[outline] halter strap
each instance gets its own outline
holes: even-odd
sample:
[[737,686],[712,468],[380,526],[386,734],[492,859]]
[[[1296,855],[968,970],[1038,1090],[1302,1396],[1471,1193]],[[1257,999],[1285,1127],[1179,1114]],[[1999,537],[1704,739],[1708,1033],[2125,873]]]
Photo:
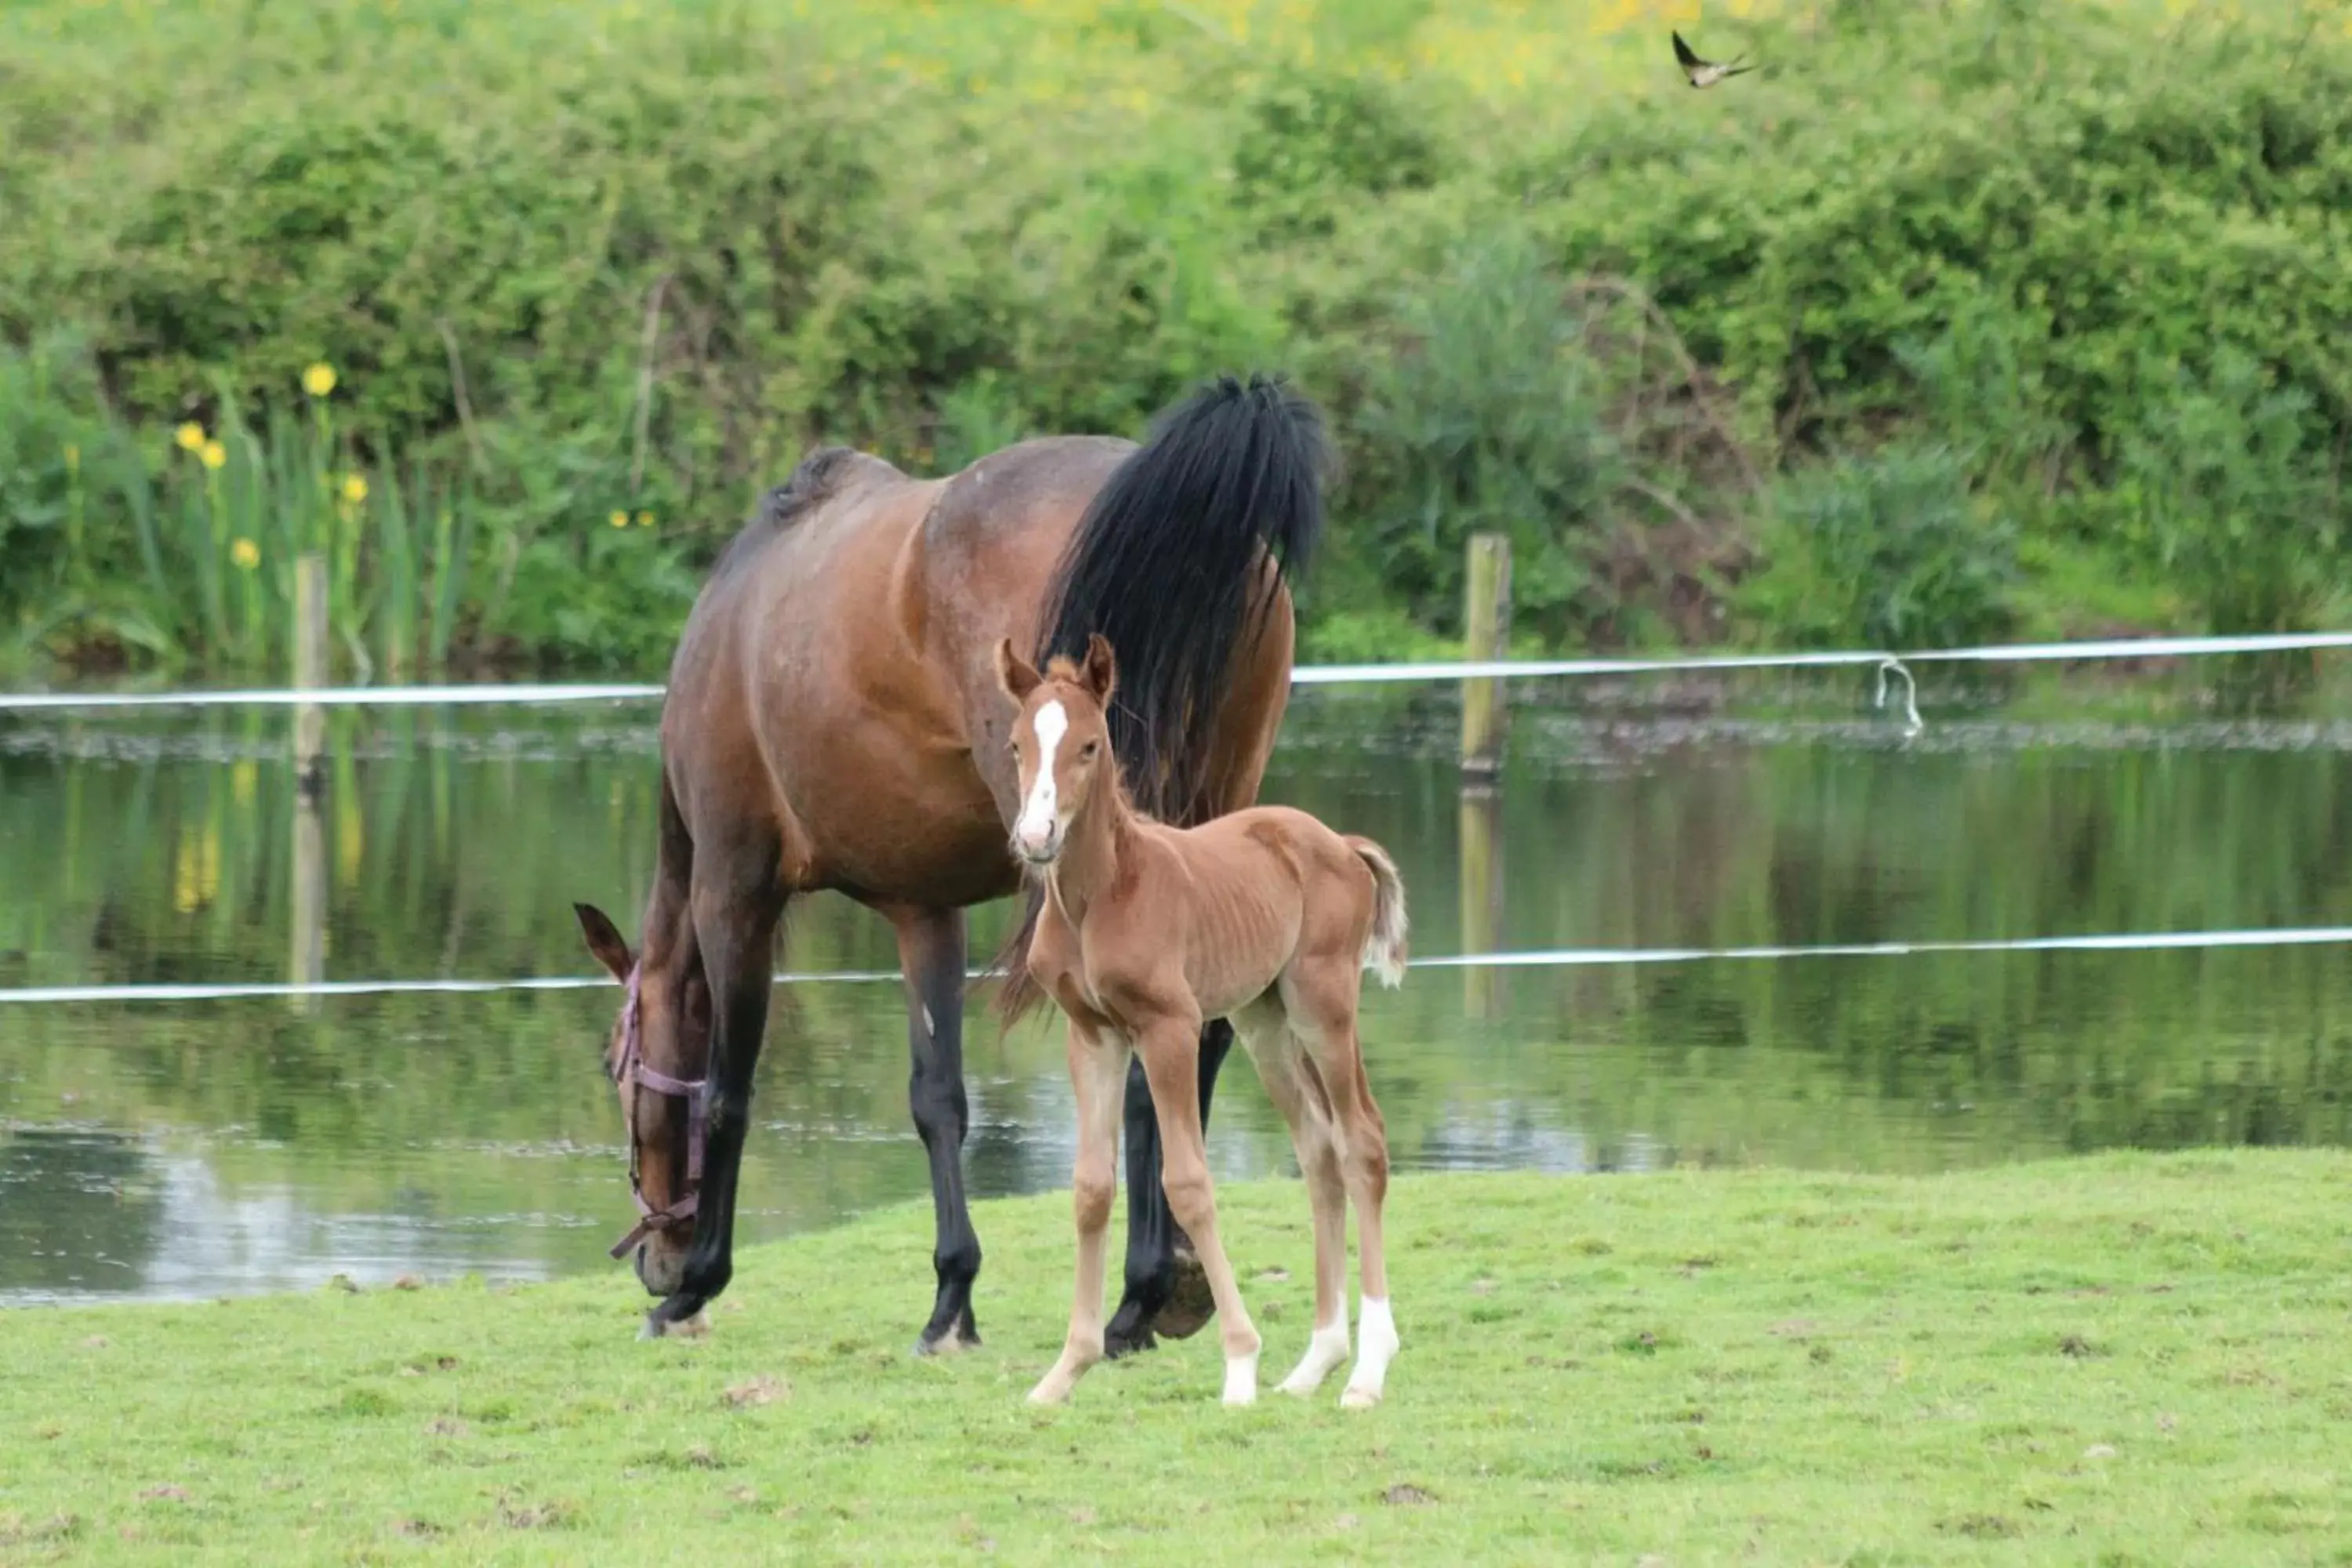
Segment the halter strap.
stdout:
[[634,1100],[625,1100],[625,1114],[630,1143],[629,1168],[633,1198],[641,1218],[610,1249],[610,1257],[620,1259],[651,1234],[688,1226],[697,1213],[707,1138],[707,1079],[681,1079],[645,1065],[642,1050],[641,966],[633,966],[625,983],[622,1050],[614,1081],[631,1093],[649,1091],[688,1101],[687,1192],[662,1209],[656,1210],[644,1199],[635,1127]]

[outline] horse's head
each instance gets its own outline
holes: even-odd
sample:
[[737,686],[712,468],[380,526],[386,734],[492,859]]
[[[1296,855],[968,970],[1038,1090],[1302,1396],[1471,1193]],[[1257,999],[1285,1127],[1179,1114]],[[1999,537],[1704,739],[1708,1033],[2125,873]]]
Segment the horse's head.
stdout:
[[1020,808],[1011,835],[1013,852],[1034,868],[1051,865],[1059,857],[1071,826],[1102,778],[1116,789],[1116,768],[1107,766],[1111,757],[1108,714],[1116,679],[1112,647],[1101,634],[1092,634],[1082,663],[1055,657],[1042,675],[1016,654],[1009,638],[1001,641],[995,654],[1000,689],[1021,709],[1011,735],[1018,769]]
[[711,1012],[709,993],[698,964],[684,965],[686,975],[646,967],[606,915],[590,904],[573,906],[589,950],[626,991],[604,1048],[604,1071],[615,1087],[629,1147],[629,1171],[639,1220],[611,1250],[616,1258],[633,1251],[637,1277],[651,1294],[665,1298],[678,1289],[692,1235],[704,1149],[704,1076],[709,1058]]

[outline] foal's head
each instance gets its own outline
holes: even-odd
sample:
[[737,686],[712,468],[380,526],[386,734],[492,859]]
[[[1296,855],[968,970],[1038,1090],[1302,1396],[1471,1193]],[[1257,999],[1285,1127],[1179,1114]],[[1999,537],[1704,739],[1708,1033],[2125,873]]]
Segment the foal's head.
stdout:
[[666,1297],[678,1289],[693,1232],[690,1202],[696,1195],[695,1103],[690,1097],[665,1090],[664,1085],[697,1082],[707,1071],[712,1012],[698,963],[685,964],[685,974],[648,973],[607,915],[590,904],[573,906],[589,950],[616,980],[631,989],[607,1035],[603,1067],[614,1086],[628,1142],[633,1194],[642,1219],[614,1249],[615,1257],[633,1250],[635,1269],[649,1293]]
[[1018,763],[1020,810],[1011,836],[1013,852],[1033,868],[1051,865],[1060,854],[1072,824],[1101,780],[1105,788],[1117,788],[1107,719],[1116,679],[1111,646],[1100,634],[1092,634],[1082,662],[1055,657],[1042,675],[1015,653],[1009,638],[1002,640],[995,653],[1000,687],[1020,708],[1011,740]]

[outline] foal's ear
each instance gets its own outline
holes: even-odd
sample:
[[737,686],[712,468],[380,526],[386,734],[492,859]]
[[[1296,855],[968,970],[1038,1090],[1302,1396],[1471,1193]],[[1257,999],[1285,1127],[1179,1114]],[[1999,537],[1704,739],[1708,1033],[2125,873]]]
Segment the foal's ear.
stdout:
[[1085,686],[1104,707],[1108,708],[1116,682],[1115,662],[1112,647],[1107,637],[1098,632],[1090,634],[1082,675]]
[[590,904],[575,903],[573,908],[590,952],[617,980],[625,984],[635,962],[624,938],[609,918],[600,910]]
[[999,688],[1016,703],[1023,703],[1042,681],[1038,672],[1014,651],[1012,638],[1001,638],[995,652],[995,665]]

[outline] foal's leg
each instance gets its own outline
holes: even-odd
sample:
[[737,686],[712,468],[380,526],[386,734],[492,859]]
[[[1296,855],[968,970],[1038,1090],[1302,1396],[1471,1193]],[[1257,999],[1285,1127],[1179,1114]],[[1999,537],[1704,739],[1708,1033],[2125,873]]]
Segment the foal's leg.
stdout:
[[920,1355],[979,1344],[971,1298],[982,1257],[968,1208],[960,1160],[970,1113],[961,1067],[961,1035],[966,952],[966,919],[961,909],[893,909],[886,911],[895,926],[908,996],[910,1072],[908,1092],[911,1115],[928,1156],[935,1215],[934,1264],[937,1287],[934,1310],[914,1349]]
[[1332,1124],[1344,1185],[1356,1212],[1361,1298],[1356,1364],[1342,1394],[1342,1406],[1360,1408],[1376,1405],[1383,1395],[1386,1370],[1401,1346],[1391,1309],[1385,1268],[1382,1210],[1390,1173],[1384,1123],[1364,1072],[1356,1017],[1361,979],[1355,953],[1300,966],[1286,987],[1284,998],[1310,1050],[1331,1102]]
[[1363,1070],[1359,1040],[1351,1018],[1344,1038],[1346,1063],[1339,1070],[1328,1072],[1341,1142],[1341,1162],[1349,1194],[1356,1208],[1361,1297],[1357,1362],[1341,1396],[1344,1407],[1369,1407],[1382,1399],[1386,1370],[1401,1346],[1391,1307],[1386,1274],[1382,1212],[1389,1177],[1389,1159],[1383,1121]]
[[695,1316],[730,1282],[732,1226],[754,1070],[759,1058],[772,985],[771,959],[785,895],[776,878],[777,850],[772,837],[731,843],[698,842],[688,901],[712,1005],[712,1028],[708,1068],[706,1157],[691,1244],[678,1289],[650,1313],[645,1331],[655,1336]]
[[1332,1136],[1329,1101],[1314,1065],[1278,1006],[1264,1006],[1235,1021],[1238,1032],[1272,1100],[1290,1130],[1313,1215],[1316,1301],[1313,1331],[1306,1353],[1279,1388],[1286,1394],[1313,1393],[1334,1368],[1347,1362],[1349,1347],[1346,1309],[1346,1194],[1338,1150]]
[[1138,1042],[1158,1114],[1163,1153],[1162,1182],[1172,1215],[1189,1235],[1206,1274],[1219,1322],[1227,1363],[1223,1399],[1228,1405],[1253,1404],[1256,1394],[1256,1370],[1262,1342],[1242,1301],[1233,1270],[1217,1235],[1213,1191],[1198,1107],[1191,1092],[1196,1079],[1198,1024],[1192,1017],[1161,1022],[1144,1030]]
[[1076,1238],[1073,1306],[1065,1347],[1057,1362],[1028,1394],[1030,1404],[1055,1404],[1067,1399],[1076,1383],[1104,1353],[1103,1317],[1108,1226],[1117,1189],[1117,1145],[1122,1079],[1130,1053],[1123,1037],[1087,1035],[1072,1020],[1067,1030],[1068,1064],[1076,1101],[1077,1149],[1073,1184],[1074,1217]]
[[[1162,1185],[1160,1138],[1153,1092],[1139,1058],[1127,1079],[1124,1129],[1129,1209],[1123,1298],[1106,1334],[1108,1352],[1112,1358],[1154,1346],[1156,1333],[1181,1340],[1197,1332],[1213,1309],[1200,1300],[1206,1292],[1198,1258],[1170,1211]],[[1201,1122],[1205,1130],[1216,1079],[1234,1040],[1233,1026],[1220,1018],[1202,1028],[1198,1047],[1197,1095]]]

